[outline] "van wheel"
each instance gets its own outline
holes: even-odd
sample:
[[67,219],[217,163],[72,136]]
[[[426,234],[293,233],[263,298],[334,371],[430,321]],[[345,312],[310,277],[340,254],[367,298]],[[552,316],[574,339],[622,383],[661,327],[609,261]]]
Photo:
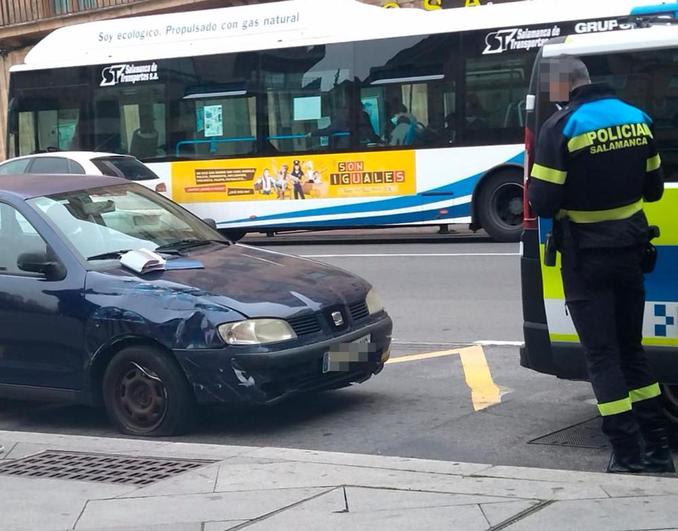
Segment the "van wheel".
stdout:
[[519,242],[522,232],[523,210],[523,182],[522,175],[516,171],[502,171],[490,177],[484,184],[480,192],[477,205],[480,224],[494,240],[502,242]]
[[194,406],[193,396],[183,373],[177,363],[161,351],[150,347],[130,347],[122,350],[111,360],[105,372],[102,386],[103,398],[107,412],[111,420],[122,433],[139,436],[169,436],[184,433],[188,429]]

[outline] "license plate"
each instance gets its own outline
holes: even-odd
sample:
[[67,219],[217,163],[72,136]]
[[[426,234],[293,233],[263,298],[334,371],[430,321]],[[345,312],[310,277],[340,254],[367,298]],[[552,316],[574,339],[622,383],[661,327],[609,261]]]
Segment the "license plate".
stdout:
[[362,362],[368,362],[369,356],[371,336],[369,334],[348,343],[343,343],[332,347],[329,351],[324,353],[323,358],[322,373],[334,372],[345,372],[349,370],[351,363]]

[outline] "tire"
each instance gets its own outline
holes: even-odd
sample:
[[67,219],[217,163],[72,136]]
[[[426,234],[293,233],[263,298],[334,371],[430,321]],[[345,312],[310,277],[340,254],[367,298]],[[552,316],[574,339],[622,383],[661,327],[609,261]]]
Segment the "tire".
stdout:
[[102,395],[108,415],[112,422],[122,433],[138,436],[170,436],[184,433],[189,429],[194,407],[194,398],[183,373],[177,363],[162,351],[152,347],[136,346],[123,349],[113,357],[106,369],[102,384]]
[[523,177],[518,171],[503,171],[491,176],[483,185],[478,198],[477,209],[480,224],[493,239],[500,242],[519,242],[522,233],[523,207]]

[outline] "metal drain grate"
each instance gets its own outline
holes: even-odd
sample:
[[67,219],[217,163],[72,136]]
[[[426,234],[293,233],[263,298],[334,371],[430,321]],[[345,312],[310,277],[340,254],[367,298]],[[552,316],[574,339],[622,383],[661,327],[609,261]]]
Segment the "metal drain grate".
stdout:
[[602,419],[599,416],[588,420],[531,440],[528,444],[535,444],[561,446],[600,449],[609,447],[607,440],[601,430]]
[[31,478],[43,478],[88,481],[135,485],[147,485],[214,462],[206,460],[171,459],[148,457],[136,457],[119,455],[57,451],[49,450],[26,458],[0,461],[0,475],[10,475]]

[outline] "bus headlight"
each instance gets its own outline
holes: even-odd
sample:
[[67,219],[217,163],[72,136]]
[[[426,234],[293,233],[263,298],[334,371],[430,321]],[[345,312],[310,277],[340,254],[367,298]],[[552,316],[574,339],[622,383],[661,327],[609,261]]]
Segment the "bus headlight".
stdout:
[[230,345],[257,345],[278,342],[296,338],[297,335],[286,321],[278,319],[251,319],[247,320],[223,324],[218,327],[218,331],[223,340]]
[[373,287],[368,293],[366,297],[366,304],[370,315],[375,314],[384,310],[383,303]]

